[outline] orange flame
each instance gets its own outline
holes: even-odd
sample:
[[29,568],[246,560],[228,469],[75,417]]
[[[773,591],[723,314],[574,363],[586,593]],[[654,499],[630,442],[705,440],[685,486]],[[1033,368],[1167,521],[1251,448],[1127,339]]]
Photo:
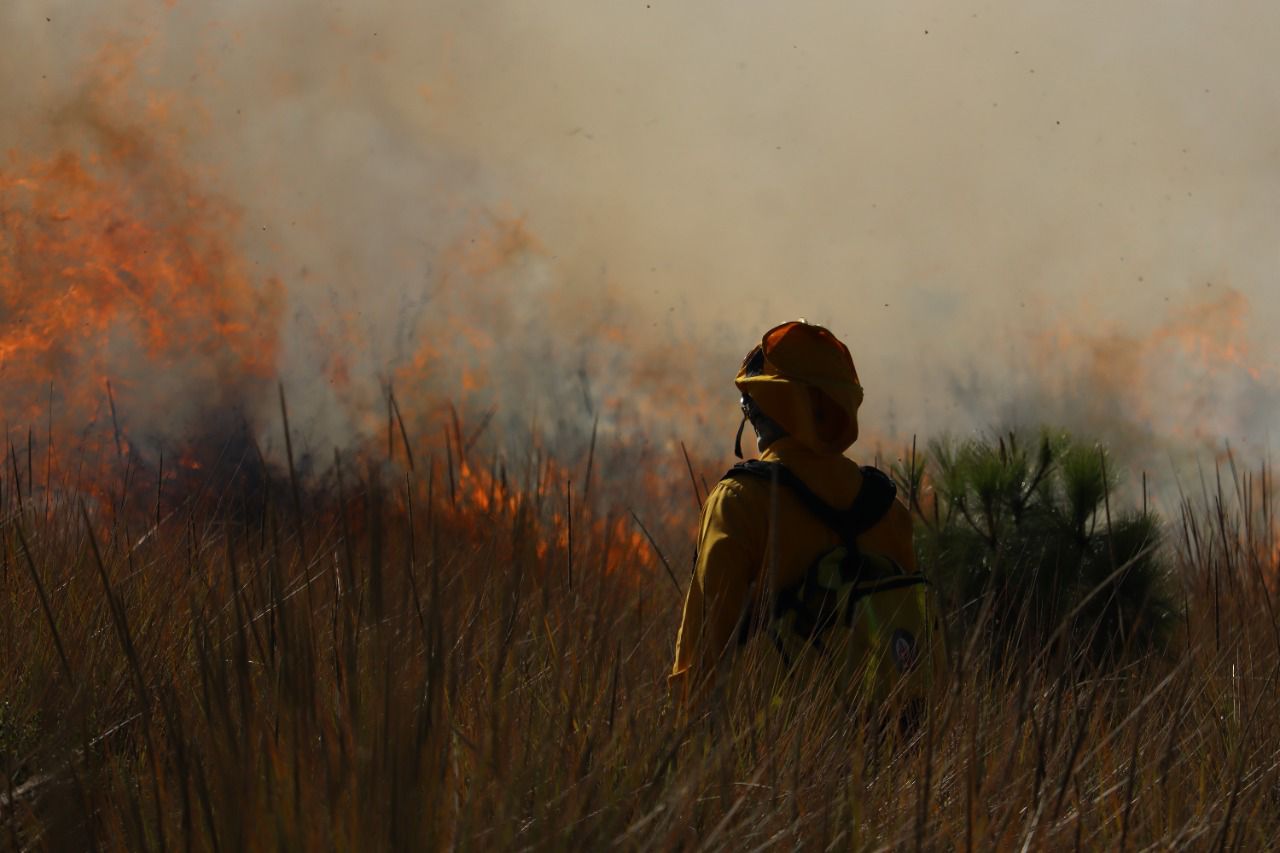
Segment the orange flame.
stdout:
[[[283,289],[273,280],[260,287],[249,281],[225,235],[233,232],[234,216],[223,205],[174,181],[161,191],[136,180],[128,163],[64,152],[50,159],[24,159],[12,153],[0,174],[0,360],[8,417],[27,423],[42,423],[50,387],[58,410],[55,423],[76,432],[100,414],[109,380],[123,397],[143,396],[154,373],[171,372],[184,378],[176,393],[209,395],[208,404],[225,402],[225,392],[274,375]],[[159,407],[189,405],[186,401],[160,400]]]

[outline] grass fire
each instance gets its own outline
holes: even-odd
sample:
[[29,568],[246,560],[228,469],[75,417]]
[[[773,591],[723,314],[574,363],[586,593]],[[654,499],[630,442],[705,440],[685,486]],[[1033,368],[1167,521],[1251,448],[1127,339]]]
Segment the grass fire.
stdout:
[[914,11],[828,4],[790,11],[644,3],[596,11],[553,0],[536,17],[512,4],[104,3],[6,6],[1,12],[0,222],[0,850],[769,849],[1270,849],[1280,835],[1280,539],[1269,431],[1280,405],[1274,321],[1274,132],[1242,94],[1268,88],[1275,11],[1198,12],[1177,27],[1114,11],[1105,36],[1071,13],[933,4]]

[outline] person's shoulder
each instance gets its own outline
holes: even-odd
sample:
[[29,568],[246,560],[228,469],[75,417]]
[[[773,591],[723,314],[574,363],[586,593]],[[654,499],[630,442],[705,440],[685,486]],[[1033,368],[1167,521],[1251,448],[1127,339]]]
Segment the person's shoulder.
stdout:
[[738,512],[751,512],[768,499],[769,482],[764,479],[737,469],[730,469],[721,480],[712,487],[705,500],[706,507],[727,514]]
[[707,497],[707,501],[737,501],[745,499],[759,490],[765,484],[762,479],[742,471],[735,467],[727,472],[712,488]]

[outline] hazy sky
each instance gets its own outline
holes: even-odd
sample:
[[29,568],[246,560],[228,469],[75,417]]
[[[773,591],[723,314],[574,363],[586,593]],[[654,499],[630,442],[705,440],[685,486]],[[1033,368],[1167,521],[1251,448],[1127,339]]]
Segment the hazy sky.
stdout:
[[673,335],[702,344],[690,373],[728,380],[742,352],[773,322],[802,315],[827,324],[848,340],[868,390],[865,420],[905,433],[976,427],[1041,404],[1049,416],[1129,417],[1125,394],[1142,395],[1141,414],[1159,432],[1203,419],[1209,430],[1260,441],[1276,411],[1280,252],[1280,6],[1274,3],[1110,2],[566,2],[110,2],[10,0],[0,8],[1,147],[24,150],[69,144],[54,117],[78,96],[103,45],[138,44],[137,99],[154,90],[178,93],[168,121],[185,132],[184,150],[208,182],[242,209],[245,253],[286,281],[296,327],[284,371],[306,373],[308,331],[326,313],[356,314],[372,330],[368,372],[397,356],[404,318],[426,303],[451,247],[496,218],[522,217],[539,257],[503,278],[505,304],[520,306],[521,326],[581,324],[579,343],[591,337],[592,302],[603,292],[626,295],[622,318],[640,349]]

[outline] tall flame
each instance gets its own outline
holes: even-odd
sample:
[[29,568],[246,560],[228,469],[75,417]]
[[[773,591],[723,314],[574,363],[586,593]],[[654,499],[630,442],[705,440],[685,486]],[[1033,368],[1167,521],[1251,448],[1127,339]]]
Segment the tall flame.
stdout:
[[176,169],[158,177],[153,170],[168,168],[163,160],[130,161],[119,151],[85,156],[68,150],[42,160],[11,153],[0,172],[0,373],[3,380],[3,401],[10,428],[51,423],[56,445],[104,417],[108,382],[123,401],[119,412],[130,421],[130,435],[160,440],[201,431],[201,419],[222,407],[238,404],[249,390],[274,376],[283,293],[279,282],[253,283],[226,236],[234,233],[235,213],[219,201],[194,191]]

